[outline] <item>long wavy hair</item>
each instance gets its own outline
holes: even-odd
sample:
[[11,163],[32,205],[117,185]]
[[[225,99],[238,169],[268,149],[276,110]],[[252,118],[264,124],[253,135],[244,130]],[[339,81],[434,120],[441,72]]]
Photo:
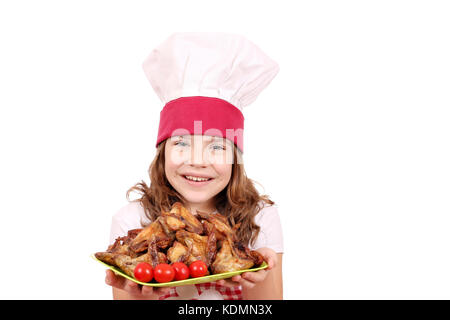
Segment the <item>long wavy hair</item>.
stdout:
[[[271,205],[276,204],[266,195],[260,195],[254,185],[254,181],[247,177],[243,165],[242,154],[238,148],[233,143],[234,153],[234,160],[232,166],[232,172],[230,180],[226,187],[218,194],[215,197],[215,205],[218,211],[227,218],[231,226],[241,223],[235,234],[239,241],[244,244],[254,244],[259,232],[260,227],[254,222],[254,218],[262,208],[261,203],[263,202]],[[178,201],[184,203],[184,198],[174,189],[166,178],[165,169],[165,149],[167,139],[158,145],[155,157],[149,167],[148,171],[150,179],[150,187],[142,180],[129,189],[126,194],[128,201],[131,192],[137,192],[141,197],[133,201],[139,201],[145,211],[146,216],[153,222],[163,211],[169,211],[173,204]]]

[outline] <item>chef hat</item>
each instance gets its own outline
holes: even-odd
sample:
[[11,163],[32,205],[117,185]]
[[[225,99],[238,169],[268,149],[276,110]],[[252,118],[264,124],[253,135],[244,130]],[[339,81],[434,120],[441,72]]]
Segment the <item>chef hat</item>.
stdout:
[[279,71],[279,66],[254,44],[241,35],[215,32],[183,32],[173,34],[161,44],[153,50],[143,63],[143,69],[154,90],[164,105],[161,112],[156,147],[161,142],[172,136],[188,134],[198,134],[216,136],[229,139],[243,152],[243,139],[244,117],[242,113],[242,109],[252,103],[263,89],[267,86]]

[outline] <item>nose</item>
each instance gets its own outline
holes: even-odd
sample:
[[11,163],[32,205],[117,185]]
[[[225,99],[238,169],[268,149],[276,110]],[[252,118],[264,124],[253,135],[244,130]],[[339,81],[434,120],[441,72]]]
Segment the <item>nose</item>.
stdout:
[[205,158],[202,154],[196,155],[193,153],[190,158],[184,163],[193,166],[206,167],[208,164]]
[[203,146],[201,140],[198,142],[193,144],[193,148],[190,149],[191,154],[190,155],[185,163],[190,165],[193,166],[199,166],[204,167],[208,165],[208,159],[207,155],[204,154]]

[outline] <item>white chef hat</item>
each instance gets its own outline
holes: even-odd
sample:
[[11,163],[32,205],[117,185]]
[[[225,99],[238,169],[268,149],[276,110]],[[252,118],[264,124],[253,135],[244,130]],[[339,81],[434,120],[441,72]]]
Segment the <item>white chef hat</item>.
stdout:
[[173,34],[161,44],[152,51],[143,64],[144,71],[154,90],[164,105],[160,115],[159,131],[156,145],[168,138],[181,132],[185,133],[219,136],[229,139],[243,152],[243,134],[244,120],[242,109],[252,103],[263,89],[267,87],[279,70],[278,64],[267,56],[261,49],[241,35],[217,32],[182,32]]

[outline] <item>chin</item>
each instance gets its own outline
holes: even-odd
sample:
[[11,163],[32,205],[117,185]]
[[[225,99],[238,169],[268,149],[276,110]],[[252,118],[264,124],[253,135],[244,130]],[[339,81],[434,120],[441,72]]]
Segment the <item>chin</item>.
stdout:
[[190,194],[188,195],[183,195],[186,200],[187,201],[191,203],[203,203],[209,201],[211,197],[209,197],[206,195],[201,195],[197,196]]

